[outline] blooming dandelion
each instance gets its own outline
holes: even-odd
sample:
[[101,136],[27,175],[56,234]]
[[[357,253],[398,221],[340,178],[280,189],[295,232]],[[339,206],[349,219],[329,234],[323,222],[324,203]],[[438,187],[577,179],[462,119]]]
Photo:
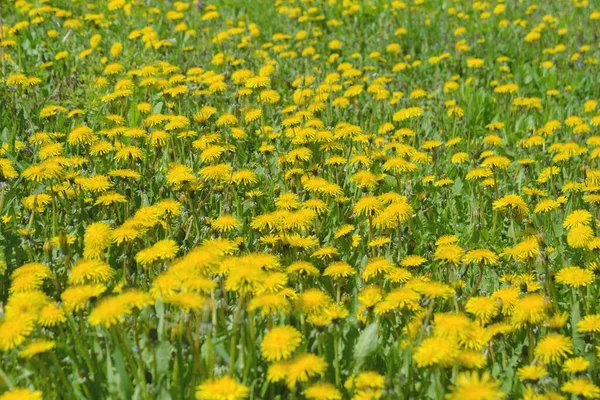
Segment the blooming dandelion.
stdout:
[[573,352],[573,346],[569,338],[559,334],[548,334],[539,342],[535,349],[535,355],[546,363],[552,362],[556,362],[565,357]]
[[249,396],[249,389],[245,386],[237,382],[232,378],[228,376],[223,376],[225,377],[204,382],[196,388],[196,399],[201,400],[243,400]]
[[290,326],[283,326],[274,328],[265,335],[261,344],[261,351],[264,357],[269,361],[278,361],[282,359],[288,359],[290,356],[300,344],[302,339],[300,332]]
[[174,257],[178,250],[178,247],[175,241],[171,240],[163,240],[156,243],[150,247],[142,250],[136,254],[136,261],[144,265],[150,264],[157,261],[170,259]]
[[574,267],[567,267],[563,268],[557,273],[556,277],[556,281],[571,287],[583,287],[589,285],[593,280],[594,275],[592,271],[572,266]]
[[452,392],[445,397],[450,400],[459,399],[483,399],[488,400],[501,399],[504,397],[504,393],[500,389],[500,382],[495,381],[488,373],[484,373],[480,376],[478,372],[468,372],[459,374],[456,385],[452,390]]
[[600,396],[600,388],[592,382],[584,378],[575,378],[565,383],[561,386],[561,390],[564,392],[584,397],[585,398],[595,398]]
[[592,83],[600,58],[595,38],[600,12],[585,0],[565,2],[520,2],[516,8],[506,2],[340,1],[285,0],[248,6],[245,1],[89,2],[83,7],[72,2],[22,1],[3,2],[0,36],[0,239],[0,350],[3,399],[105,398],[120,397],[177,397],[219,400],[278,398],[337,399],[421,398],[478,399],[561,397],[597,398],[598,316],[595,308],[599,282],[600,121],[598,93]]

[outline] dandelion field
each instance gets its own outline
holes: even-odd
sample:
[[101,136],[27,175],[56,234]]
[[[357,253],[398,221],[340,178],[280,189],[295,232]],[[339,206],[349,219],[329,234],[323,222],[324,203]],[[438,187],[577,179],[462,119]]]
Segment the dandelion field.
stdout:
[[531,1],[401,0],[150,1],[0,0],[0,360],[0,399],[182,399],[221,400],[256,399],[600,399],[600,263],[600,138],[599,3],[585,0]]

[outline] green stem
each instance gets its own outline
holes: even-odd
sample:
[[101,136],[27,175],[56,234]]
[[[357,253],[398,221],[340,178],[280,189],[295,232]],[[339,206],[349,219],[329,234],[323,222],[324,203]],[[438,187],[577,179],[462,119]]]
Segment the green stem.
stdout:
[[598,379],[598,352],[596,348],[596,336],[593,332],[592,337],[592,341],[593,347],[592,345],[593,359],[593,370],[592,376],[594,384],[595,383],[597,383]]
[[334,341],[334,361],[335,377],[335,381],[336,387],[340,387],[341,385],[340,361],[339,358],[339,329],[336,325],[333,329]]
[[232,336],[230,346],[230,374],[234,375],[233,374],[235,370],[235,356],[237,344],[236,339],[238,326],[243,304],[244,295],[240,293],[236,307],[233,321],[232,330]]
[[529,326],[528,335],[529,349],[528,353],[529,361],[530,365],[533,361],[533,357],[534,351],[533,347],[534,345],[534,337],[533,326]]

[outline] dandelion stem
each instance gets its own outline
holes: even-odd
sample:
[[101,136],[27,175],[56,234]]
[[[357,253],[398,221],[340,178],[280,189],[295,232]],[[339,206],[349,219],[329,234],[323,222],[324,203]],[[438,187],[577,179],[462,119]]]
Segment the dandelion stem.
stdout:
[[339,356],[339,329],[337,325],[333,327],[334,343],[334,359],[335,379],[336,387],[340,387],[341,385],[340,361]]
[[484,271],[483,265],[480,265],[480,270],[478,278],[469,296],[470,297],[472,297],[476,292],[479,287],[480,283],[481,283]]
[[230,350],[230,362],[229,366],[230,370],[230,374],[234,375],[235,367],[235,356],[237,344],[236,338],[239,321],[242,310],[244,298],[243,294],[241,294],[238,299],[234,316],[231,333],[232,339],[231,337]]
[[534,349],[534,337],[533,326],[529,325],[528,336],[528,355],[530,365],[533,361]]

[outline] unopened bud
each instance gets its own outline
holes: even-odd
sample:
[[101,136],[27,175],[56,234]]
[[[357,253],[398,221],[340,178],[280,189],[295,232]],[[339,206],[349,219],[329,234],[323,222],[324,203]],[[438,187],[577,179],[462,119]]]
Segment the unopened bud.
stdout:
[[47,255],[51,255],[53,247],[50,241],[48,240],[47,239],[44,243],[43,248],[44,253]]
[[68,253],[68,238],[66,232],[63,230],[62,229],[59,233],[59,244],[60,248],[64,255]]

